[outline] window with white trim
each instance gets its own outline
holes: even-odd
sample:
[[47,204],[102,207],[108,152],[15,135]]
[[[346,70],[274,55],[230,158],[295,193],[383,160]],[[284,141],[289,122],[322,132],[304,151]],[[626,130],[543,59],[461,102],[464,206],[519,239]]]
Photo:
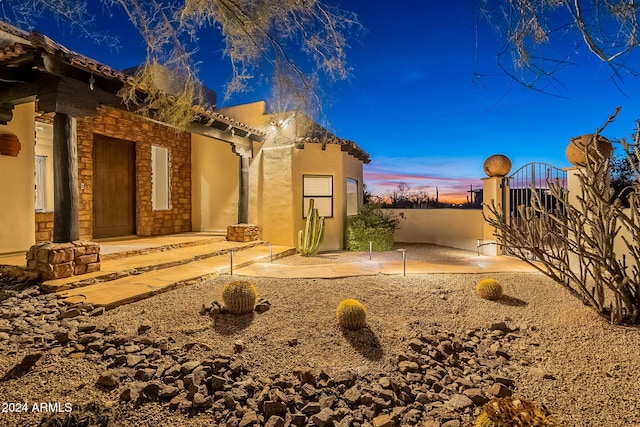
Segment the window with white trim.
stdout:
[[326,218],[333,217],[333,176],[327,175],[303,175],[303,218],[307,217],[310,201],[312,198],[314,201],[314,207],[318,209],[318,215]]
[[166,210],[170,209],[170,195],[169,191],[170,187],[169,182],[169,152],[168,148],[156,146],[152,146],[152,204],[153,210]]
[[359,205],[358,198],[358,181],[351,178],[347,178],[346,185],[346,204],[347,216],[354,216],[358,214]]

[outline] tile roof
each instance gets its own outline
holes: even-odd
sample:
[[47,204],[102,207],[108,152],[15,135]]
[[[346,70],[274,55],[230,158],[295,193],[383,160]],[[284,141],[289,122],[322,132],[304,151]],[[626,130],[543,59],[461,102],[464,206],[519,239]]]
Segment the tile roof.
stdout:
[[303,143],[333,144],[341,145],[341,150],[347,152],[365,164],[369,164],[371,162],[369,154],[367,153],[353,141],[336,137],[335,135],[328,133],[327,135],[321,136],[310,136],[299,138],[299,141]]
[[[133,76],[112,68],[88,57],[72,51],[42,34],[35,32],[27,32],[0,21],[0,31],[13,36],[6,39],[3,47],[0,43],[0,62],[30,55],[35,52],[44,52],[58,58],[68,64],[88,72],[110,79],[119,81],[124,84],[133,84],[134,80]],[[195,112],[205,120],[222,122],[230,127],[240,129],[252,135],[265,136],[265,132],[228,117],[210,108],[199,105],[193,105]],[[6,41],[13,42],[6,45]]]
[[299,135],[297,139],[299,143],[316,143],[324,145],[327,144],[341,145],[341,151],[347,152],[365,164],[369,164],[371,162],[369,154],[366,152],[353,141],[337,137],[337,136],[304,114],[298,114],[297,117],[301,123],[298,131]]

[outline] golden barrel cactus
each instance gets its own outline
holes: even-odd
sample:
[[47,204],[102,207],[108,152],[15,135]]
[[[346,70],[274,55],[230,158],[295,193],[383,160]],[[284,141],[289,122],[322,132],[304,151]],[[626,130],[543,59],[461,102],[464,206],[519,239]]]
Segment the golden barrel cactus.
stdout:
[[556,427],[560,425],[544,405],[539,404],[522,399],[508,397],[492,399],[484,406],[483,411],[476,420],[474,427]]
[[355,330],[360,329],[366,326],[366,310],[363,304],[354,299],[345,299],[337,306],[336,315],[339,323],[344,329]]
[[476,289],[477,294],[483,299],[492,300],[499,300],[504,295],[503,289],[501,285],[497,280],[493,279],[483,279],[478,282]]
[[224,288],[222,293],[222,297],[225,307],[230,313],[238,315],[253,312],[257,299],[257,291],[254,285],[246,281],[235,281],[227,284]]

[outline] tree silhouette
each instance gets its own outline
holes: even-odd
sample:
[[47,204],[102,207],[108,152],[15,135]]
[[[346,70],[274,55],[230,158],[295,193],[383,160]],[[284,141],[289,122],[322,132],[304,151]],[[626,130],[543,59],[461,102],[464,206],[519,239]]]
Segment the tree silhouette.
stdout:
[[639,30],[640,4],[634,1],[605,0],[480,0],[480,13],[495,29],[501,43],[497,55],[497,62],[504,72],[523,85],[541,91],[553,91],[561,83],[556,78],[556,72],[570,65],[587,51],[609,67],[614,81],[619,82],[627,76],[636,77],[639,70],[632,60],[637,60],[637,49],[640,45]]
[[[204,38],[211,28],[218,30],[222,41],[222,48],[232,67],[232,75],[227,87],[227,95],[246,90],[251,82],[256,80],[273,88],[275,98],[287,98],[287,109],[316,113],[320,107],[320,82],[329,82],[346,78],[349,74],[346,57],[348,35],[362,29],[356,15],[318,0],[98,0],[102,9],[97,8],[98,1],[92,3],[91,11],[102,10],[99,20],[125,16],[140,33],[146,45],[146,61],[138,70],[133,84],[121,93],[126,102],[137,105],[142,113],[151,106],[155,112],[169,106],[177,110],[163,120],[172,122],[172,116],[178,124],[188,122],[191,106],[203,102],[192,58],[194,40],[201,46],[216,41]],[[99,38],[94,25],[97,19],[88,8],[88,2],[81,0],[3,0],[1,9],[4,19],[19,26],[33,27],[39,20],[53,18],[88,37]],[[179,75],[183,87],[181,91],[168,99],[154,86],[153,69],[157,63]],[[114,29],[123,26],[123,22],[113,22]],[[145,99],[139,99],[141,88]]]

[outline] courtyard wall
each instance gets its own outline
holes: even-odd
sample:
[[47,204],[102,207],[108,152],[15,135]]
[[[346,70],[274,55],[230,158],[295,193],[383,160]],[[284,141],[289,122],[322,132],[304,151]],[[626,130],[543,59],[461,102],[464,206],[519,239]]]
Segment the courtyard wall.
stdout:
[[483,238],[484,219],[481,210],[461,209],[384,209],[389,213],[402,217],[399,228],[394,235],[395,242],[412,243],[428,243],[474,251],[477,251],[477,240]]

